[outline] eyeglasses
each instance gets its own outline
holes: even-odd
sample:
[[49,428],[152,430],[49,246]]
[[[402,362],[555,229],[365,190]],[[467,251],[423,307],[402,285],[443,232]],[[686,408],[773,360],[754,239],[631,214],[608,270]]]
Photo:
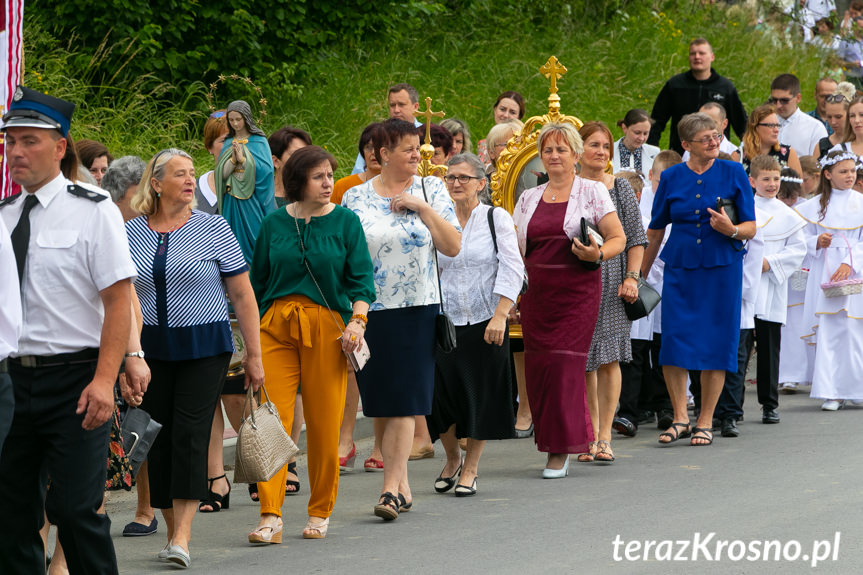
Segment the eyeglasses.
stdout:
[[465,175],[461,175],[457,176],[453,175],[448,175],[443,178],[447,185],[453,185],[457,179],[460,184],[464,185],[468,184],[472,180],[474,179],[479,180],[483,178],[479,177]]
[[795,98],[785,98],[787,97],[779,98],[769,97],[767,101],[771,104],[776,104],[778,103],[782,105],[786,105],[794,99]]
[[849,100],[844,95],[840,94],[830,94],[825,97],[825,101],[829,103],[843,103]]
[[706,146],[712,143],[717,143],[722,140],[722,136],[719,134],[713,134],[715,135],[708,136],[699,140],[690,140],[690,142],[697,143]]
[[766,127],[772,129],[778,129],[781,127],[779,123],[767,123],[761,122],[763,123],[758,123],[757,126],[762,127]]

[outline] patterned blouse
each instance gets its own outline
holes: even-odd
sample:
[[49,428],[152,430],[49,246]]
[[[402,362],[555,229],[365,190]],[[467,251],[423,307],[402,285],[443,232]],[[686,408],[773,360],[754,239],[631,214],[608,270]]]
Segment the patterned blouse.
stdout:
[[[433,245],[430,231],[415,212],[393,212],[390,208],[390,199],[378,195],[373,186],[374,179],[347,190],[341,204],[358,215],[365,233],[374,269],[374,277],[377,299],[371,306],[370,311],[436,304],[440,303],[433,254]],[[425,188],[429,203],[434,210],[457,229],[461,231],[452,202],[441,180],[435,177],[425,177]],[[412,186],[405,192],[423,199],[423,190],[420,176],[414,176]]]

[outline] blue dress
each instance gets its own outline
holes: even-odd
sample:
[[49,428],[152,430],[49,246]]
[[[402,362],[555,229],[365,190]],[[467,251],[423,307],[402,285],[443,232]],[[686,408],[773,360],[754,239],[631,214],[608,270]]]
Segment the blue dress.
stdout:
[[650,229],[660,230],[673,223],[667,242],[660,256],[665,263],[663,292],[662,341],[659,360],[661,365],[670,365],[692,370],[719,370],[736,371],[742,294],[742,264],[745,251],[743,242],[732,240],[712,229],[707,208],[715,209],[717,197],[733,199],[741,222],[755,221],[754,197],[746,173],[737,162],[716,160],[704,174],[696,174],[683,162],[664,171],[654,199]]

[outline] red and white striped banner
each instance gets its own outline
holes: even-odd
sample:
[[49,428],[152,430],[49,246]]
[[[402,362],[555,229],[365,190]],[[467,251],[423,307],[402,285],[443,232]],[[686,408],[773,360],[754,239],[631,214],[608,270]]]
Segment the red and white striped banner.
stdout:
[[[0,22],[0,116],[7,111],[16,87],[20,82],[22,71],[23,47],[23,22],[24,0],[5,0]],[[13,186],[8,173],[5,156],[4,138],[0,133],[0,157],[3,161],[0,165],[0,200],[13,193]]]

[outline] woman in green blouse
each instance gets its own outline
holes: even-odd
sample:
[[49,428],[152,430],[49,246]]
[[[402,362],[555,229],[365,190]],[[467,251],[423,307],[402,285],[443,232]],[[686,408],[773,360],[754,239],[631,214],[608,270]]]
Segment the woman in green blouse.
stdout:
[[[276,404],[285,429],[291,429],[297,386],[302,379],[310,483],[309,520],[303,532],[304,538],[323,538],[326,534],[330,516],[337,496],[339,475],[338,456],[339,431],[346,392],[347,363],[344,354],[362,346],[369,305],[375,300],[372,264],[360,220],[353,212],[330,202],[336,159],[320,147],[310,146],[295,151],[283,168],[283,183],[289,204],[264,218],[255,248],[251,274],[252,283],[261,311],[262,352],[269,398]],[[258,483],[261,517],[258,527],[249,535],[249,541],[255,543],[280,543],[282,535],[281,507],[284,500],[285,467],[267,483]]]

